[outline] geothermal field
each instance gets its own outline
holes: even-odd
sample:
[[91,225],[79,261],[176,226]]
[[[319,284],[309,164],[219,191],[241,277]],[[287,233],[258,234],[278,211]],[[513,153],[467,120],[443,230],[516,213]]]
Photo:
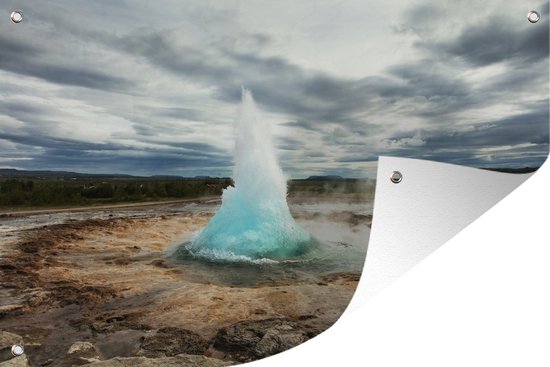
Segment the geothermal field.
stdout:
[[363,268],[372,218],[373,183],[366,180],[323,178],[288,182],[278,164],[268,127],[264,125],[249,93],[244,91],[240,115],[236,127],[237,136],[232,184],[216,195],[166,202],[81,208],[5,211],[0,218],[0,331],[0,362],[13,343],[24,343],[27,358],[32,366],[67,366],[80,365],[103,366],[222,366],[252,361],[276,354],[307,341],[327,329],[341,316],[352,297]]
[[[180,354],[203,355],[235,363],[261,358],[295,346],[328,328],[338,319],[351,299],[361,273],[370,227],[372,202],[352,200],[342,193],[320,198],[289,198],[291,213],[301,227],[325,243],[330,254],[309,261],[249,262],[214,262],[174,256],[174,251],[204,228],[220,205],[219,199],[196,200],[191,202],[129,209],[95,210],[49,214],[4,216],[0,221],[0,269],[2,284],[0,291],[0,329],[23,337],[28,357],[33,365],[69,366],[120,357],[168,358]],[[94,347],[89,351],[66,354],[75,342],[88,342]],[[251,330],[258,335],[270,335],[271,341],[252,337],[243,339]]]

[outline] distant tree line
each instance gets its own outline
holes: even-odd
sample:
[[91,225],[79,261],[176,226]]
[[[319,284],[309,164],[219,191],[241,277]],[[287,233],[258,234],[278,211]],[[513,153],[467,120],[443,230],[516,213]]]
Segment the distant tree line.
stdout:
[[[223,189],[233,184],[231,178],[135,178],[131,179],[123,178],[70,178],[62,177],[40,178],[5,177],[0,176],[0,207],[25,207],[80,206],[105,203],[141,202],[162,200],[196,198],[206,196],[218,196],[222,194]],[[288,185],[288,196],[353,195],[360,197],[374,194],[374,181],[354,179],[316,179],[314,180],[291,180]]]
[[212,196],[221,195],[223,189],[232,184],[231,179],[183,179],[161,180],[130,180],[126,181],[122,180],[93,181],[89,180],[49,180],[10,178],[8,179],[0,179],[0,206],[57,206],[86,205],[96,203],[113,203],[151,201],[167,199],[194,198],[204,196]]

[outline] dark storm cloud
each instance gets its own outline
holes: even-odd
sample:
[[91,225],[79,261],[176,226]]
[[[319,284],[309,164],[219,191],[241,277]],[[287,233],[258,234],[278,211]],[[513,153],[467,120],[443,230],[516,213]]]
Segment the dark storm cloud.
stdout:
[[28,44],[24,40],[9,38],[4,34],[0,34],[0,69],[8,71],[13,73],[35,77],[54,83],[103,90],[112,90],[117,91],[126,90],[133,85],[128,81],[105,73],[74,65],[70,65],[61,66],[61,61],[58,63],[44,61],[48,55],[48,50],[45,48],[41,48]]
[[[227,156],[228,152],[224,150],[206,143],[192,142],[168,141],[163,141],[162,144],[167,148],[163,148],[165,151],[168,147],[172,148],[183,149],[187,154],[191,154],[195,155],[199,157],[208,157]],[[171,151],[177,151],[176,149]]]
[[55,120],[56,110],[49,106],[39,105],[30,101],[16,101],[4,100],[0,102],[0,117],[7,116],[18,121],[18,124],[10,124],[0,125],[0,139],[23,143],[28,146],[39,145],[48,141],[49,139],[46,134],[58,124]]
[[[160,136],[163,132],[172,130],[174,128],[173,124],[165,123],[157,120],[153,125],[145,119],[140,119],[139,123],[135,121],[137,119],[133,117],[133,123],[132,127],[135,132],[141,140],[147,139],[147,141],[151,141],[151,137]],[[194,129],[187,127],[188,128],[179,126],[178,129],[180,132],[189,133],[193,133]]]
[[276,140],[276,147],[281,150],[286,150],[293,151],[302,150],[304,146],[301,140],[296,139],[288,137],[283,137]]
[[378,156],[373,155],[369,155],[367,156],[358,156],[360,157],[352,156],[345,156],[336,160],[337,162],[344,163],[351,163],[366,162],[370,162],[377,161],[378,157]]
[[522,107],[532,103],[532,99],[536,98],[539,99],[548,97],[549,74],[548,69],[549,68],[548,59],[522,67],[515,67],[507,68],[506,71],[497,77],[490,78],[477,88],[475,97],[482,103],[487,104],[497,104],[504,98],[515,95],[519,97],[523,95],[530,95],[529,101],[522,102]]
[[439,97],[456,97],[467,98],[471,92],[471,88],[462,80],[456,76],[445,73],[437,64],[430,60],[423,60],[425,61],[414,63],[408,63],[390,67],[386,70],[394,77],[398,77],[405,84],[396,85],[391,89],[386,89],[387,94],[397,98],[406,97],[420,96],[428,98]]
[[549,25],[548,16],[544,17],[538,24],[531,24],[527,22],[519,29],[500,17],[493,17],[484,22],[469,27],[465,27],[462,33],[455,39],[445,42],[433,42],[417,45],[429,49],[436,54],[446,53],[452,56],[459,57],[476,66],[484,66],[505,61],[510,61],[520,65],[531,64],[549,57]]
[[307,120],[301,120],[299,121],[290,121],[283,124],[290,127],[292,127],[299,128],[308,131],[314,131],[312,132],[320,131],[321,127],[317,123]]
[[150,147],[137,149],[131,146],[113,143],[96,143],[52,137],[41,135],[21,135],[0,133],[0,139],[16,144],[18,151],[25,152],[25,156],[33,160],[17,161],[18,166],[30,169],[35,169],[54,166],[60,169],[76,170],[85,168],[91,169],[95,172],[115,172],[132,174],[134,169],[138,168],[144,172],[178,172],[185,168],[196,167],[227,167],[231,165],[231,157],[224,151],[208,144],[192,142],[182,142],[166,143],[165,146],[152,148]]
[[[433,131],[422,132],[422,144],[418,146],[403,144],[399,143],[415,137],[402,135],[388,139],[389,142],[393,142],[392,149],[388,149],[384,154],[402,156],[415,157],[459,164],[489,166],[497,164],[501,165],[507,162],[511,165],[516,165],[523,160],[524,164],[528,163],[534,166],[540,166],[548,154],[549,142],[548,126],[550,117],[547,108],[542,107],[539,111],[507,117],[500,120],[490,121],[465,130],[447,128]],[[548,106],[548,99],[544,105]]]
[[306,152],[308,157],[313,158],[323,158],[327,156],[326,152],[324,152],[319,150],[317,151],[308,151]]
[[476,154],[470,151],[465,151],[458,148],[453,150],[431,151],[427,150],[417,151],[403,151],[401,152],[382,154],[386,156],[407,157],[441,162],[476,167],[486,167],[490,168],[503,167],[511,168],[532,167],[538,167],[542,165],[547,157],[548,146],[546,146],[546,152],[541,145],[540,147],[518,148],[514,149],[490,152],[483,152]]
[[447,147],[454,147],[458,146],[466,149],[486,147],[492,147],[523,144],[527,143],[541,145],[547,145],[549,140],[548,131],[549,115],[548,110],[513,116],[498,121],[494,121],[483,124],[473,129],[462,132],[458,131],[426,138],[424,139],[426,143],[424,148],[429,149],[443,149]]
[[355,147],[364,147],[365,143],[364,139],[368,134],[369,131],[375,131],[376,129],[368,127],[362,129],[359,127],[353,125],[357,125],[355,123],[350,126],[340,126],[330,129],[324,131],[321,140],[326,144],[330,146],[338,146],[346,148],[345,150],[351,149]]
[[[435,151],[427,151],[419,158],[430,160],[468,166],[493,168],[500,167],[510,168],[533,167],[538,167],[543,164],[547,157],[548,146],[546,144],[546,150],[542,149],[545,147],[531,147],[519,148],[507,150],[490,152],[485,152],[478,154],[473,154],[459,150]],[[399,155],[402,156],[409,156],[407,155]]]
[[[167,34],[156,33],[154,34],[134,34],[120,40],[119,47],[127,52],[144,56],[153,65],[207,86],[216,86],[215,98],[226,102],[239,103],[241,86],[245,86],[253,91],[256,101],[269,111],[289,114],[298,117],[301,121],[330,122],[346,123],[353,114],[364,110],[368,103],[367,97],[378,81],[368,78],[361,80],[341,79],[319,71],[314,72],[305,70],[280,57],[262,57],[254,53],[236,52],[219,45],[205,45],[204,48],[210,47],[209,54],[198,48],[175,46]],[[389,82],[382,87],[386,89]]]
[[0,114],[2,114],[16,118],[21,116],[36,115],[44,114],[48,112],[48,110],[31,103],[19,101],[14,101],[0,100]]
[[[56,156],[55,162],[66,167],[78,167],[84,165],[92,165],[98,168],[108,167],[117,164],[117,165],[126,166],[125,172],[130,173],[128,167],[140,167],[147,166],[148,168],[165,169],[169,168],[172,172],[184,167],[199,167],[197,166],[210,167],[227,166],[230,162],[226,159],[219,158],[217,159],[205,159],[201,157],[191,156],[184,154],[177,154],[157,153],[153,155],[147,155],[145,154],[138,156],[127,154],[121,154],[114,156],[99,154],[97,152],[79,151],[78,154],[70,156],[62,155]],[[48,156],[42,156],[33,158],[33,163],[36,164],[52,162],[49,160],[56,154],[52,154]]]
[[[397,65],[386,68],[387,76],[368,77],[352,80],[301,71],[283,72],[276,78],[247,84],[254,93],[256,100],[268,109],[298,117],[296,121],[286,123],[287,125],[313,131],[323,131],[325,123],[336,123],[353,133],[366,136],[380,129],[376,121],[357,116],[367,116],[372,113],[387,113],[404,112],[409,115],[430,116],[439,116],[459,111],[483,103],[483,99],[477,97],[471,87],[455,73],[449,73],[435,60],[426,59],[418,62]],[[238,102],[239,92],[237,88],[222,87],[220,98],[232,102]]]
[[180,119],[199,121],[201,120],[203,115],[200,110],[180,107],[162,107],[160,108],[149,109],[149,113],[155,116],[162,116]]
[[113,40],[114,46],[130,54],[145,56],[148,61],[157,66],[172,72],[192,77],[195,79],[205,79],[205,81],[210,81],[218,80],[222,83],[232,78],[232,74],[226,74],[227,69],[221,65],[212,62],[202,50],[196,48],[177,46],[170,40],[166,33],[158,33],[135,33],[117,40]]
[[[388,67],[386,76],[373,76],[356,79],[338,78],[319,71],[308,71],[293,64],[281,57],[262,57],[255,53],[237,52],[227,47],[223,43],[204,45],[212,53],[208,54],[199,48],[176,46],[166,33],[134,33],[120,39],[109,39],[112,46],[131,54],[144,56],[152,64],[205,85],[215,86],[215,96],[223,101],[237,103],[240,98],[240,86],[244,84],[253,91],[256,99],[265,109],[294,116],[299,119],[286,125],[325,133],[325,141],[333,141],[331,134],[323,125],[327,123],[337,123],[354,134],[366,136],[373,131],[376,121],[369,122],[353,116],[387,108],[398,110],[410,115],[420,116],[430,119],[492,102],[486,97],[482,98],[455,73],[451,73],[432,58]],[[197,120],[201,118],[200,113],[192,109],[165,108],[154,112],[160,116]],[[474,34],[483,33],[484,28],[492,25],[483,25],[468,31],[449,43],[444,49],[455,49],[450,44],[457,45],[475,39]],[[135,129],[150,135],[154,128],[143,126]],[[260,33],[254,37],[262,38]]]
[[192,133],[197,131],[197,127],[189,126],[185,122],[190,121],[202,123],[212,123],[211,118],[202,111],[197,109],[178,107],[155,107],[151,108],[143,108],[139,110],[139,113],[125,116],[127,120],[132,121],[132,127],[135,132],[142,137],[141,139],[145,141],[151,141],[148,137],[158,136],[164,134],[168,131],[172,131],[177,126],[178,133]]
[[124,154],[115,156],[97,155],[79,151],[77,155],[69,156],[35,156],[32,161],[17,161],[18,166],[29,169],[37,169],[37,167],[49,167],[59,170],[68,170],[84,172],[105,173],[105,172],[122,173],[137,175],[168,174],[168,173],[195,176],[197,172],[210,171],[226,172],[232,163],[225,159],[209,160],[190,158],[180,154],[166,154],[144,155],[138,157]]
[[16,144],[51,149],[56,152],[61,152],[61,154],[66,154],[72,152],[95,150],[100,151],[110,151],[124,149],[123,147],[111,144],[100,144],[74,140],[52,137],[41,134],[28,134],[24,135],[4,133],[0,133],[0,139],[12,142]]
[[[114,155],[118,151],[136,150],[130,145],[125,145],[113,143],[92,143],[84,141],[66,139],[42,135],[21,135],[0,133],[0,139],[9,141],[16,144],[38,147],[47,149],[47,154],[59,156],[66,155],[72,155],[78,152],[86,152],[93,154],[100,152],[110,152]],[[225,151],[209,144],[193,142],[163,142],[163,146],[152,148],[150,147],[140,148],[139,151],[164,153],[180,153],[188,157],[195,157],[198,159],[204,158],[221,157],[228,155]]]

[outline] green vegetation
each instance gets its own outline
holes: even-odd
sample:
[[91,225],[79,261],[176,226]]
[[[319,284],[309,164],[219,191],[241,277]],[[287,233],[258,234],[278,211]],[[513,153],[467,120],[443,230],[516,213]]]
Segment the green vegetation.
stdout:
[[[208,177],[186,178],[171,176],[160,176],[146,177],[94,175],[77,174],[68,172],[26,171],[4,170],[0,175],[0,209],[40,207],[59,207],[82,206],[97,204],[108,204],[188,199],[209,196],[219,196],[226,187],[233,184],[231,178],[214,178]],[[359,199],[372,196],[374,192],[374,181],[370,180],[346,179],[335,177],[316,176],[309,179],[289,181],[288,197],[307,197],[327,195]]]
[[0,177],[0,207],[29,207],[74,206],[110,203],[139,202],[174,199],[196,198],[203,196],[216,196],[221,195],[222,189],[231,184],[231,180],[214,178],[198,179],[97,179],[33,178],[14,178]]

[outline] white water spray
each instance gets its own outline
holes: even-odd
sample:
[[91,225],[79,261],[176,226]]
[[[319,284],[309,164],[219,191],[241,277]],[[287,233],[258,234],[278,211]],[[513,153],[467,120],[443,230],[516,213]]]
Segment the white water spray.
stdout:
[[278,164],[269,126],[261,117],[250,92],[243,88],[241,105],[239,117],[236,122],[236,133],[237,137],[235,147],[233,176],[235,187],[229,187],[223,191],[221,207],[208,224],[191,243],[187,249],[194,255],[217,260],[247,260],[292,258],[307,253],[312,243],[312,237],[298,225],[291,216],[286,200],[287,188],[286,178]]

